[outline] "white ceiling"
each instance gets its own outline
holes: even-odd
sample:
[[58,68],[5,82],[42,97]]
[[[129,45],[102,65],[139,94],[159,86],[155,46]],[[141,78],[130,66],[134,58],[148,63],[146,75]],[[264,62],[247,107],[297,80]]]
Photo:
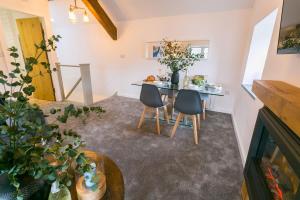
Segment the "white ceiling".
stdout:
[[119,21],[130,20],[155,17],[170,16],[190,14],[194,14],[204,12],[222,11],[238,9],[243,9],[252,7],[253,0],[99,0],[99,1],[107,11],[107,12],[111,14],[113,18]]

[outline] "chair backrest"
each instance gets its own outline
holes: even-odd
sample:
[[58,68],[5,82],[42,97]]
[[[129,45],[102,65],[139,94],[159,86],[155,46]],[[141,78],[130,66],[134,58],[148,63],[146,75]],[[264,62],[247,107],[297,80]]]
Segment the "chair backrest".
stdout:
[[155,85],[147,84],[143,84],[140,96],[140,100],[143,104],[147,106],[156,108],[164,106],[163,105],[163,104],[160,93],[158,89]]
[[193,90],[184,89],[180,90],[176,98],[174,108],[175,106],[175,109],[182,113],[192,115],[194,115],[202,113],[202,107],[201,98],[199,92],[194,90]]

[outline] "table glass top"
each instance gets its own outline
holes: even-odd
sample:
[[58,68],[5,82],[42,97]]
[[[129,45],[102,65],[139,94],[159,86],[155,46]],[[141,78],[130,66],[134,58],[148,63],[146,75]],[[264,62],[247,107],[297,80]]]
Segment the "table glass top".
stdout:
[[224,96],[224,90],[221,86],[215,87],[217,86],[211,86],[208,84],[204,86],[199,86],[191,84],[191,83],[186,86],[180,83],[177,85],[173,85],[169,82],[157,81],[149,82],[143,81],[139,81],[131,84],[137,86],[142,86],[142,84],[152,84],[156,86],[160,89],[165,89],[178,91],[181,89],[189,89],[198,91],[200,93],[204,94],[220,96]]

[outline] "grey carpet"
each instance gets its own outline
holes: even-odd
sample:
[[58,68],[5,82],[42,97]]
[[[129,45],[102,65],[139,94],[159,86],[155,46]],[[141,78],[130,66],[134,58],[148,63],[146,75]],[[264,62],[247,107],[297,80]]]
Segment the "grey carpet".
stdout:
[[172,126],[166,124],[162,124],[161,129],[162,134],[159,137],[155,132],[155,122],[147,119],[139,131],[136,127],[143,107],[138,100],[118,96],[114,96],[97,104],[104,107],[107,111],[100,119],[93,115],[89,117],[85,125],[78,122],[77,119],[72,121],[68,126],[78,131],[87,142],[87,148],[104,153],[111,157],[118,165],[123,173],[125,184],[125,198],[129,200],[223,200],[236,200],[240,199],[239,192],[242,180],[242,166],[238,150],[238,147],[230,115],[216,112],[207,112],[207,119],[203,121],[199,137],[199,145],[194,145],[193,133],[192,129],[179,127],[174,138],[170,140],[169,136]]

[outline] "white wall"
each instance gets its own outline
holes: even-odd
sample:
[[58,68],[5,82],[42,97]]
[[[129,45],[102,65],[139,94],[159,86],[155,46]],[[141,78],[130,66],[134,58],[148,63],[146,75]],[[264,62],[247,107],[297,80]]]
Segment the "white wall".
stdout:
[[[81,23],[73,24],[69,22],[67,14],[68,6],[68,2],[58,0],[50,2],[50,6],[51,14],[54,19],[53,27],[55,34],[60,34],[63,38],[59,45],[58,52],[59,62],[67,64],[91,63],[93,92],[96,96],[108,96],[117,91],[121,95],[133,97],[138,97],[140,88],[130,85],[134,82],[145,79],[147,75],[154,74],[158,74],[158,69],[162,67],[154,60],[148,60],[144,58],[145,52],[145,42],[155,41],[159,41],[166,37],[171,39],[184,40],[210,40],[210,45],[209,60],[200,62],[190,70],[190,74],[206,74],[211,82],[222,83],[227,92],[226,97],[220,97],[212,98],[211,105],[212,109],[231,113],[237,90],[244,47],[245,36],[247,32],[249,15],[249,11],[245,10],[177,16],[146,19],[129,21],[125,21],[117,23],[119,38],[117,41],[113,41],[99,24],[91,17],[92,21],[88,24]],[[70,88],[76,79],[78,74],[73,77],[71,72],[64,78],[66,81],[66,88]],[[73,99],[78,99],[78,93],[81,92],[79,88]]]
[[[251,26],[252,30],[256,24],[275,9],[278,8],[278,14],[272,38],[263,74],[262,79],[269,80],[281,80],[300,87],[300,80],[299,76],[300,72],[300,55],[277,55],[277,46],[279,33],[280,23],[281,14],[282,0],[256,0],[254,6],[252,15]],[[262,107],[262,103],[258,100],[254,100],[240,87],[239,90],[236,102],[234,108],[233,118],[238,140],[241,153],[244,162],[246,159],[258,111]],[[249,49],[251,37],[251,32],[248,36],[248,49]],[[247,50],[244,57],[245,58],[244,63],[246,63],[246,60],[249,50]],[[241,72],[240,80],[242,80],[244,72],[244,67]]]
[[[46,0],[1,0],[0,3],[0,8],[8,9],[26,13],[36,16],[40,17],[44,20],[45,36],[47,38],[51,36],[52,32],[50,18],[48,5],[48,1]],[[60,92],[56,75],[57,74],[53,73],[52,76],[56,97],[59,101],[61,99]],[[50,53],[48,54],[49,58],[49,62],[53,68],[55,63],[57,59],[55,53]],[[5,38],[2,32],[1,26],[0,29],[0,40],[2,48],[6,49],[7,47],[4,40],[5,40]],[[5,70],[10,67],[9,65],[2,67],[3,65],[0,68],[1,70]],[[8,57],[9,57],[6,51],[4,53],[7,62],[9,62]],[[2,61],[3,63],[3,58]]]

